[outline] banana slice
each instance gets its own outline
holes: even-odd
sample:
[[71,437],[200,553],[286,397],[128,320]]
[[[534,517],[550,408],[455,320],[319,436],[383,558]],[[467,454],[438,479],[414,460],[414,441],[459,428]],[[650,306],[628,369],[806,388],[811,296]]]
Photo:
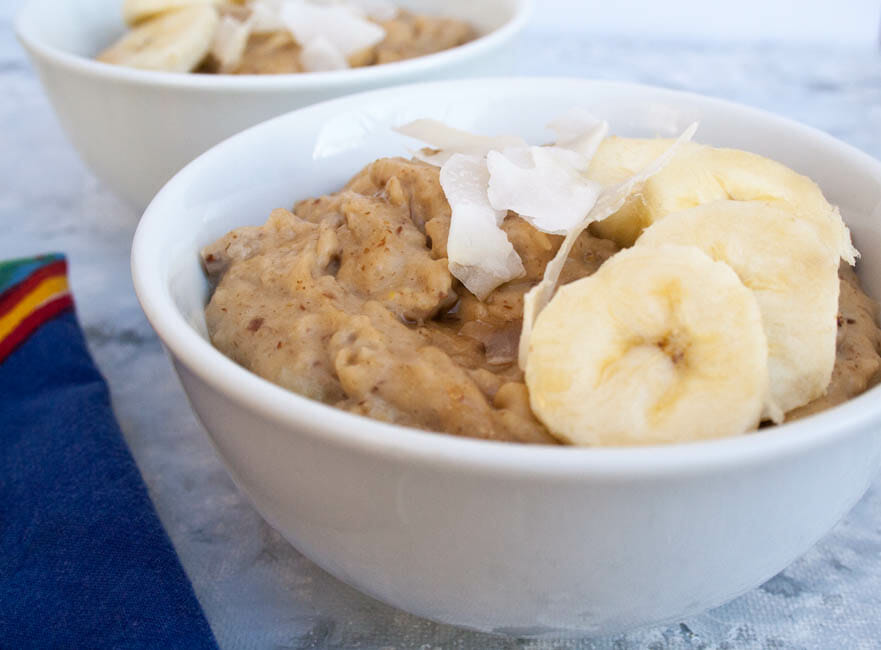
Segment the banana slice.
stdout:
[[[758,200],[771,201],[812,224],[821,239],[835,255],[853,265],[859,254],[851,243],[850,234],[837,210],[827,202],[818,186],[810,179],[777,162],[752,153],[731,149],[720,149],[692,143],[682,149],[664,170],[647,181],[639,192],[632,197],[620,212],[593,227],[596,234],[613,240],[623,246],[631,246],[644,228],[669,214],[717,200]],[[613,137],[603,141],[587,174],[593,179],[605,184],[627,177],[672,144],[672,140],[658,139],[648,140]]]
[[752,290],[761,312],[769,348],[770,394],[765,416],[779,423],[786,412],[803,405],[824,394],[830,381],[836,356],[837,317],[839,292],[838,265],[808,223],[770,203],[762,202],[718,201],[669,215],[648,228],[636,242],[636,248],[670,245],[697,246],[715,260],[729,265],[747,288]]
[[532,408],[554,436],[573,444],[623,446],[680,442],[739,435],[757,426],[768,391],[768,349],[757,300],[728,265],[714,261],[694,246],[635,247],[616,254],[593,275],[562,287],[535,322],[525,374]]
[[174,72],[189,72],[196,68],[212,48],[215,32],[219,23],[219,15],[214,7],[206,5],[195,5],[167,12],[134,28],[116,43],[98,56],[99,61],[142,69]]
[[164,13],[195,5],[208,5],[215,6],[221,4],[224,0],[125,0],[123,7],[123,18],[128,25],[135,25]]
[[541,281],[524,296],[523,322],[518,353],[518,365],[525,370],[529,347],[529,343],[535,319],[552,298],[565,263],[581,234],[594,222],[600,222],[619,211],[625,206],[636,189],[664,168],[678,153],[681,147],[689,143],[697,130],[699,124],[693,122],[672,145],[665,147],[662,153],[657,158],[649,160],[641,169],[619,182],[612,182],[604,187],[592,209],[578,224],[569,231],[553,259],[547,264]]

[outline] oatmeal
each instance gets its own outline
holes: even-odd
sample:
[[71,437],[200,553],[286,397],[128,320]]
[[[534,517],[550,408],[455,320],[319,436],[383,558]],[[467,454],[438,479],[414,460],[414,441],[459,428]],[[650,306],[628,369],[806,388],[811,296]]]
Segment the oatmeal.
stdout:
[[387,2],[313,2],[309,0],[249,0],[241,2],[207,0],[182,4],[176,1],[145,3],[141,0],[126,0],[123,11],[132,30],[96,57],[99,61],[145,69],[213,74],[284,74],[327,71],[384,64],[428,55],[462,45],[476,38],[476,30],[466,22],[451,17],[423,15],[401,9]]
[[[449,271],[446,250],[452,214],[440,183],[437,166],[392,157],[371,163],[338,193],[297,203],[293,210],[275,210],[264,226],[239,228],[203,250],[204,265],[215,288],[206,310],[209,334],[215,347],[244,367],[282,387],[338,408],[384,421],[456,435],[495,440],[555,444],[556,439],[533,414],[523,372],[516,362],[525,294],[539,282],[563,238],[541,232],[510,211],[500,225],[522,261],[524,273],[478,301]],[[881,339],[874,303],[863,293],[850,267],[842,266],[837,353],[832,381],[826,395],[788,414],[791,419],[839,404],[878,382],[881,365]],[[584,231],[579,235],[562,269],[560,285],[590,276],[620,249],[617,244]]]

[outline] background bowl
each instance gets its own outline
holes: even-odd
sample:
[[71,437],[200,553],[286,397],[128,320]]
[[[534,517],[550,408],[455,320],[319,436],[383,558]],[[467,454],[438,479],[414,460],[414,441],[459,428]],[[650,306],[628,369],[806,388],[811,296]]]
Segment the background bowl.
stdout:
[[524,26],[532,0],[447,0],[442,3],[430,0],[396,0],[400,6],[429,13],[439,13],[468,20],[485,35],[469,44],[424,57],[386,65],[327,73],[251,76],[173,74],[138,70],[95,62],[92,58],[126,31],[121,16],[122,0],[29,0],[16,19],[16,33],[29,54],[62,125],[72,143],[96,175],[140,212],[170,176],[199,154],[230,135],[273,116],[323,100],[381,86],[460,73],[473,68],[512,37]]
[[881,387],[817,416],[752,435],[723,440],[656,448],[616,449],[543,448],[463,439],[385,424],[335,410],[276,387],[227,359],[208,343],[203,310],[209,291],[198,257],[199,248],[237,226],[262,223],[272,208],[337,189],[358,169],[378,157],[405,153],[409,143],[388,128],[418,117],[434,117],[477,132],[522,134],[535,143],[551,138],[541,125],[576,104],[610,119],[615,133],[630,135],[673,135],[695,119],[700,121],[699,141],[751,150],[780,160],[817,180],[830,200],[840,206],[864,255],[859,270],[868,293],[881,298],[881,163],[821,132],[757,110],[694,95],[628,84],[558,79],[498,79],[419,85],[387,89],[303,109],[255,127],[219,145],[180,172],[151,203],[136,233],[132,261],[135,286],[145,313],[168,349],[191,402],[233,478],[267,520],[308,557],[335,576],[387,603],[432,619],[489,631],[536,635],[568,630],[601,635],[690,615],[729,600],[774,576],[823,536],[864,493],[881,459]]

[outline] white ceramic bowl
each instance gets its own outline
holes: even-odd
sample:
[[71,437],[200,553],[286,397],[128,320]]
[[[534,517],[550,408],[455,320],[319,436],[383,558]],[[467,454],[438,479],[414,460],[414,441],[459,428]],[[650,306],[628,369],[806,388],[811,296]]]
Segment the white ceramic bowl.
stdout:
[[184,169],[160,192],[143,217],[133,245],[133,275],[142,306],[171,355],[188,396],[233,478],[265,517],[300,551],[338,578],[387,603],[435,620],[496,632],[538,634],[569,630],[600,635],[690,615],[727,601],[774,576],[823,536],[864,493],[881,459],[881,388],[876,388],[842,406],[799,422],[734,439],[656,448],[618,449],[545,448],[470,440],[385,424],[336,410],[278,388],[227,359],[208,343],[203,313],[209,290],[199,262],[198,249],[236,226],[263,223],[271,209],[339,188],[355,171],[378,157],[405,153],[407,143],[388,128],[419,116],[435,117],[475,131],[522,134],[537,143],[550,136],[541,126],[569,107],[580,105],[610,119],[617,134],[673,134],[698,119],[700,141],[748,149],[780,160],[818,180],[830,200],[840,205],[865,256],[859,269],[868,292],[881,298],[881,163],[823,133],[764,112],[700,96],[635,85],[560,79],[498,79],[417,85],[382,90],[306,108],[257,126],[217,146]]
[[359,69],[315,74],[247,76],[173,74],[138,70],[95,62],[92,58],[125,31],[121,13],[122,0],[30,0],[19,13],[15,26],[18,37],[30,55],[61,124],[77,150],[98,177],[140,212],[166,181],[189,161],[226,137],[273,116],[323,100],[381,86],[461,74],[480,65],[489,65],[488,56],[511,38],[524,26],[533,0],[395,0],[401,7],[463,18],[479,28],[484,36],[464,46],[408,61]]

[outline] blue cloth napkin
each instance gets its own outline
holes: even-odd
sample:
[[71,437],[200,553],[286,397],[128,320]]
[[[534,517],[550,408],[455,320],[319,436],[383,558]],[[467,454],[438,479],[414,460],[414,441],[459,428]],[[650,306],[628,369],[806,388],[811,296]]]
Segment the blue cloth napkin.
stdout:
[[216,648],[215,641],[189,582],[161,524],[112,413],[107,386],[90,357],[67,290],[66,263],[60,255],[0,264],[0,648]]

